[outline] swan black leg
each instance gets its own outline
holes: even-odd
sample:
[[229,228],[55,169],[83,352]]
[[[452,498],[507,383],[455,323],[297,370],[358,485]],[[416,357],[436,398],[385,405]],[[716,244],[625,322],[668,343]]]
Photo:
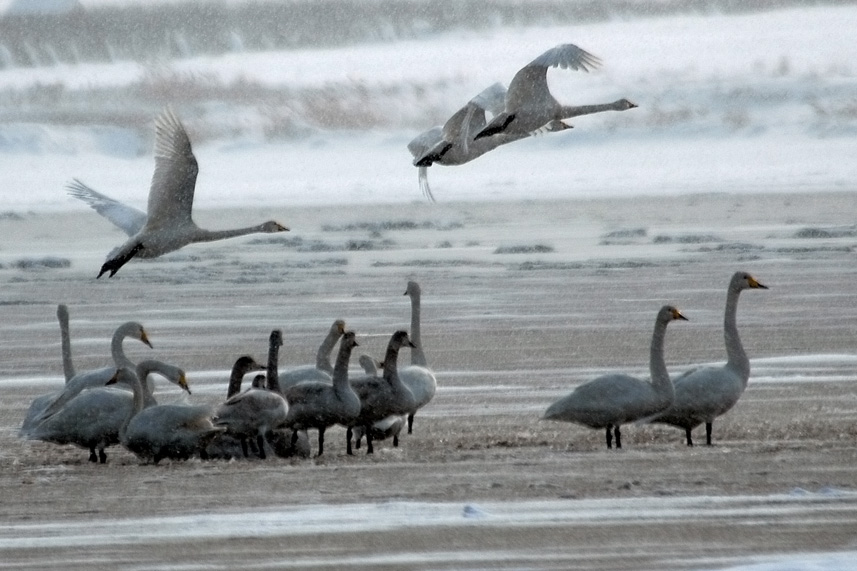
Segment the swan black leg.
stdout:
[[266,455],[264,445],[264,436],[258,433],[257,438],[258,455],[260,459],[266,459]]
[[94,446],[90,448],[90,452],[89,461],[91,462],[96,463],[98,462],[98,458],[96,454]]
[[240,441],[243,455],[245,459],[249,458],[248,442],[247,441],[245,437],[241,437]]
[[412,434],[412,432],[414,417],[415,413],[411,413],[408,417],[407,422],[408,420],[408,434]]
[[371,426],[366,425],[368,426],[364,427],[366,440],[367,444],[367,454],[373,454],[374,452],[373,441],[371,431]]
[[98,452],[98,456],[100,464],[106,464],[107,457],[105,452],[103,448],[100,448]]
[[621,442],[620,427],[618,424],[614,429],[615,440],[616,446],[617,449],[621,449]]
[[318,447],[318,456],[320,457],[323,453],[325,428],[321,427],[323,428],[319,428]]
[[347,454],[349,455],[353,455],[352,446],[352,438],[353,432],[351,427],[348,427],[347,430],[346,434],[347,438]]
[[713,423],[711,422],[706,422],[706,443],[709,447],[710,446],[712,445],[711,435],[712,436]]
[[613,437],[612,430],[612,426],[607,426],[606,431],[606,441],[607,447],[608,449],[612,449],[612,443]]
[[687,428],[685,429],[686,433],[686,442],[687,446],[693,446],[692,435],[692,430],[691,428]]
[[399,445],[399,438],[397,434],[393,436],[393,445],[394,447],[398,447]]

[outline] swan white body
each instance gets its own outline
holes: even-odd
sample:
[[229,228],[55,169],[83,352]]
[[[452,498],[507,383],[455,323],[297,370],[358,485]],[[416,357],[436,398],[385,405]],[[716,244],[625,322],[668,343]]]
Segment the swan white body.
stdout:
[[347,453],[352,455],[351,440],[354,426],[363,426],[365,435],[367,439],[367,453],[374,453],[370,428],[373,423],[392,415],[405,415],[414,408],[414,397],[410,389],[401,380],[398,373],[397,363],[399,351],[402,347],[415,347],[405,331],[396,331],[388,344],[384,362],[384,372],[381,378],[368,376],[353,380],[351,384],[360,399],[361,407],[360,414],[347,429]]
[[547,80],[547,70],[551,67],[559,67],[565,69],[588,71],[599,66],[601,62],[598,58],[573,44],[561,44],[543,53],[518,71],[513,78],[506,94],[504,111],[495,116],[485,127],[474,136],[477,140],[499,134],[524,136],[539,131],[552,122],[583,115],[612,110],[620,111],[638,107],[626,99],[621,99],[611,103],[594,105],[572,106],[560,104],[549,91]]
[[255,233],[270,233],[287,231],[287,228],[274,221],[269,221],[256,226],[231,230],[211,231],[199,228],[192,219],[192,210],[198,167],[189,138],[183,126],[168,107],[155,121],[156,140],[155,145],[155,170],[149,191],[146,222],[142,228],[117,249],[111,253],[99,272],[98,277],[108,272],[111,277],[126,263],[133,258],[153,258],[179,249],[191,243],[208,242]]
[[297,430],[317,429],[319,433],[318,446],[318,457],[324,453],[324,434],[327,428],[336,424],[350,426],[358,416],[361,409],[361,400],[348,381],[348,366],[352,350],[357,344],[354,332],[346,332],[340,342],[340,347],[335,366],[332,385],[322,382],[304,382],[290,387],[285,394],[289,409],[284,424],[294,430],[294,439],[297,439]]
[[741,342],[737,328],[737,305],[740,292],[746,289],[768,289],[752,276],[740,271],[734,274],[729,282],[724,319],[724,331],[725,345],[728,359],[726,364],[721,367],[703,367],[688,371],[675,379],[675,398],[672,406],[652,421],[671,425],[685,429],[687,446],[693,446],[691,432],[697,426],[706,423],[706,443],[711,446],[711,437],[714,419],[727,412],[737,403],[747,386],[750,373],[750,362]]
[[[414,158],[413,164],[418,167],[418,182],[423,195],[432,202],[436,202],[427,179],[427,168],[433,164],[452,166],[465,164],[502,145],[528,137],[532,133],[516,134],[500,134],[494,137],[473,138],[487,125],[486,111],[496,115],[504,110],[506,90],[501,84],[495,83],[484,90],[453,114],[442,127],[434,127],[419,134],[408,144],[408,148]],[[545,126],[545,131],[560,131],[572,127],[558,120]]]
[[571,422],[597,429],[606,429],[606,446],[611,449],[614,436],[617,448],[621,448],[620,425],[643,420],[664,410],[672,404],[674,397],[674,390],[668,374],[664,358],[664,340],[667,324],[676,319],[686,319],[675,307],[663,306],[657,314],[651,343],[650,360],[651,383],[625,374],[610,374],[599,377],[578,387],[570,394],[554,403],[546,410],[543,419]]
[[411,306],[411,329],[410,338],[413,345],[411,349],[411,365],[399,370],[399,376],[402,382],[407,385],[414,397],[414,407],[407,412],[408,421],[408,434],[412,433],[414,417],[417,411],[432,400],[437,390],[437,381],[433,372],[429,369],[423,347],[421,336],[421,288],[416,281],[409,281],[404,295],[410,296]]
[[38,397],[32,402],[24,419],[20,433],[21,436],[38,424],[44,417],[57,411],[76,395],[86,388],[92,388],[103,387],[115,372],[116,368],[127,367],[132,369],[136,366],[125,355],[122,344],[125,338],[133,338],[139,340],[151,348],[152,346],[142,325],[136,322],[127,322],[116,328],[111,341],[111,350],[114,366],[77,373],[72,378],[68,379],[63,390]]
[[277,426],[285,419],[287,408],[286,400],[279,394],[264,388],[251,388],[242,392],[240,390],[241,381],[247,373],[266,369],[248,356],[242,356],[234,364],[231,374],[227,400],[215,412],[215,425],[226,427],[226,435],[239,439],[244,457],[248,457],[247,438],[255,438],[259,457],[265,460],[264,435]]
[[295,367],[279,374],[279,385],[284,392],[290,387],[302,382],[311,381],[318,381],[330,383],[332,381],[333,369],[330,358],[336,344],[345,331],[345,322],[341,320],[335,320],[328,333],[322,342],[318,350],[315,364]]
[[[104,386],[84,389],[56,412],[43,420],[26,435],[29,439],[62,444],[74,444],[90,451],[89,461],[106,463],[105,448],[119,443],[119,432],[121,427],[133,408],[133,392],[118,386]],[[152,372],[159,373],[188,392],[184,371],[176,367],[154,360],[146,360],[138,364],[136,376],[142,383],[144,406],[151,406],[156,404],[147,380],[148,375]]]

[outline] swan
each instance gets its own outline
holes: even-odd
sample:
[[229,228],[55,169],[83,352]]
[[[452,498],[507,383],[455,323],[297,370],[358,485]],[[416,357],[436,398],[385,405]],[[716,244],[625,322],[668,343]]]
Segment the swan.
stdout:
[[[305,430],[297,431],[298,435],[297,442],[293,441],[293,431],[276,428],[272,428],[264,437],[276,456],[284,458],[299,457],[306,458],[310,457],[311,453],[308,435]],[[279,350],[283,345],[282,332],[276,329],[271,332],[269,339],[269,347],[266,376],[268,389],[282,396],[283,390],[279,382],[278,366]]]
[[75,376],[75,370],[73,364],[70,339],[69,320],[69,313],[66,304],[59,304],[57,307],[57,318],[59,323],[61,335],[61,351],[65,381],[67,382]]
[[108,220],[130,237],[136,235],[145,225],[147,218],[146,213],[96,191],[77,179],[73,179],[66,187],[67,194],[85,202],[99,214]]
[[671,306],[663,306],[658,312],[651,341],[650,360],[651,383],[625,374],[610,374],[599,377],[576,388],[573,392],[552,404],[545,413],[542,419],[572,422],[593,428],[606,428],[607,448],[611,448],[614,434],[617,448],[621,448],[620,426],[625,423],[641,421],[666,409],[673,402],[674,390],[668,374],[664,358],[664,340],[667,324],[674,320],[687,320],[678,310]]
[[242,356],[235,363],[232,369],[227,400],[215,412],[215,425],[226,427],[226,434],[239,439],[244,457],[249,457],[247,439],[255,436],[258,449],[258,456],[262,459],[266,458],[264,447],[264,435],[274,427],[278,426],[286,418],[287,406],[285,399],[279,394],[264,388],[251,388],[243,392],[239,392],[242,378],[249,372],[266,369],[248,356]]
[[573,44],[561,44],[543,53],[516,73],[511,82],[505,98],[505,110],[497,115],[481,130],[474,137],[475,141],[498,134],[515,135],[526,135],[540,130],[553,121],[559,121],[578,116],[608,111],[624,111],[638,106],[625,98],[610,103],[591,105],[575,106],[561,105],[550,92],[547,81],[547,70],[551,67],[569,68],[588,72],[602,64],[598,58]]
[[[450,117],[442,127],[434,127],[421,133],[408,143],[408,148],[414,158],[413,163],[418,169],[418,180],[420,188],[425,198],[432,202],[436,202],[428,183],[427,168],[435,163],[450,166],[465,164],[500,146],[530,136],[530,133],[518,134],[500,134],[494,137],[485,137],[475,141],[473,136],[487,125],[486,111],[496,115],[504,109],[506,90],[501,83],[495,83],[481,92]],[[573,127],[560,121],[553,121],[543,127],[545,131],[561,131]]]
[[384,361],[384,372],[382,378],[368,376],[353,380],[351,384],[360,399],[361,407],[360,414],[347,428],[347,454],[352,455],[351,442],[354,426],[362,426],[367,439],[367,454],[374,453],[370,428],[373,423],[389,416],[407,414],[414,406],[414,397],[411,391],[399,378],[397,365],[398,353],[402,347],[414,347],[406,331],[400,330],[393,334],[388,344]]
[[255,233],[272,233],[285,231],[289,229],[274,221],[268,221],[256,226],[229,230],[211,231],[199,228],[192,219],[192,209],[198,165],[192,151],[190,141],[185,129],[169,107],[155,121],[156,140],[155,145],[155,169],[148,197],[147,218],[143,228],[110,254],[101,268],[97,278],[109,271],[110,278],[126,263],[133,258],[153,258],[179,249],[192,243],[213,241]]
[[20,436],[35,426],[42,418],[56,411],[85,388],[101,387],[109,380],[117,368],[126,367],[133,369],[135,365],[125,355],[122,344],[125,338],[133,338],[139,340],[151,348],[152,345],[145,330],[142,325],[136,322],[130,321],[121,325],[115,330],[111,342],[111,350],[114,366],[77,373],[70,379],[66,383],[62,390],[38,397],[31,403],[22,425]]
[[[378,441],[393,437],[396,445],[398,445],[398,436],[405,424],[406,420],[405,416],[397,415],[393,415],[374,423],[371,427],[373,441]],[[378,377],[378,369],[384,365],[368,355],[364,354],[359,357],[359,362],[366,376]],[[358,450],[361,446],[364,430],[362,426],[356,426],[352,429],[354,441],[354,447]]]
[[204,450],[207,444],[215,437],[225,431],[225,427],[215,426],[212,421],[213,411],[207,406],[199,406],[176,404],[156,405],[144,408],[144,395],[142,386],[136,376],[128,368],[120,368],[107,384],[111,385],[121,381],[130,385],[133,390],[133,405],[119,430],[120,443],[142,460],[158,464],[162,458],[186,459]]
[[348,381],[348,365],[353,348],[358,346],[354,332],[345,332],[340,342],[340,347],[335,365],[332,385],[320,381],[300,383],[289,388],[285,394],[289,407],[284,424],[293,430],[293,445],[298,439],[298,430],[314,428],[318,430],[318,457],[324,453],[324,435],[327,428],[336,424],[349,425],[358,417],[361,409],[361,400]]
[[[414,417],[417,411],[431,401],[437,391],[437,381],[435,375],[428,367],[421,338],[421,287],[416,281],[412,280],[408,282],[404,295],[410,296],[411,306],[411,365],[400,370],[399,377],[410,389],[414,397],[414,406],[407,412],[408,434],[412,433]],[[394,437],[394,446],[397,441]]]
[[652,420],[652,422],[668,424],[685,429],[687,446],[693,446],[691,433],[694,428],[704,422],[706,427],[706,444],[711,446],[711,439],[713,420],[729,411],[737,402],[747,387],[750,373],[750,362],[739,337],[736,320],[738,297],[744,289],[769,289],[746,272],[739,271],[732,275],[728,286],[724,319],[724,331],[725,345],[728,359],[726,364],[721,367],[702,367],[690,370],[675,379],[675,399],[673,405],[662,414]]
[[[55,413],[41,421],[38,425],[28,432],[27,439],[38,440],[59,444],[74,444],[90,451],[89,462],[106,463],[105,447],[119,443],[119,429],[132,410],[134,398],[133,393],[122,388],[110,386],[84,389]],[[142,384],[143,407],[157,405],[147,381],[148,375],[153,372],[159,373],[186,391],[190,392],[186,382],[184,370],[155,360],[146,360],[139,363],[136,368],[136,377]]]
[[296,367],[279,374],[279,383],[283,391],[298,383],[306,381],[322,381],[330,383],[332,379],[333,369],[330,359],[334,347],[344,333],[346,325],[343,320],[338,319],[334,321],[322,342],[317,352],[316,364]]

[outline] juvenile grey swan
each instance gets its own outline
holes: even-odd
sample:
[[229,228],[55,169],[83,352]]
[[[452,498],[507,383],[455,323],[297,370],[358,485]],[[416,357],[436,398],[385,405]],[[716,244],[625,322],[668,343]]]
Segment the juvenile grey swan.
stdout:
[[231,373],[227,400],[215,412],[215,425],[226,427],[226,434],[239,439],[244,457],[249,457],[247,439],[255,438],[259,457],[265,460],[264,435],[285,420],[287,409],[286,401],[280,394],[265,388],[251,388],[240,393],[241,382],[246,373],[266,369],[248,356],[243,356],[236,360]]
[[327,428],[336,424],[350,426],[358,416],[361,409],[361,400],[348,381],[348,365],[353,348],[358,346],[354,332],[348,331],[342,336],[333,375],[333,384],[317,381],[307,381],[290,387],[285,394],[289,407],[284,424],[293,430],[293,445],[297,443],[298,430],[318,429],[318,456],[322,456],[324,449],[324,435]]
[[476,140],[500,134],[513,135],[526,135],[540,130],[553,121],[560,121],[574,117],[606,111],[624,111],[638,106],[624,98],[611,103],[579,106],[561,105],[550,92],[547,81],[547,69],[553,67],[568,68],[574,70],[590,71],[602,64],[598,58],[573,44],[561,44],[543,53],[518,71],[513,78],[506,94],[504,111],[495,116],[484,128],[475,135]]
[[389,416],[407,414],[414,406],[414,397],[410,389],[401,380],[398,373],[397,361],[399,352],[402,347],[414,347],[406,331],[399,330],[393,334],[388,344],[384,361],[384,372],[381,378],[368,376],[353,380],[351,384],[360,399],[361,407],[360,413],[347,429],[347,454],[353,454],[351,442],[354,426],[362,426],[367,440],[367,453],[371,455],[374,451],[371,429],[372,424]]
[[[35,427],[28,432],[27,439],[38,440],[59,444],[73,444],[90,451],[89,462],[106,463],[105,448],[119,443],[119,430],[134,407],[134,399],[133,392],[116,386],[103,386],[83,390],[56,412],[43,420]],[[143,384],[142,390],[144,406],[151,406],[156,404],[147,378],[150,373],[157,372],[190,393],[183,370],[156,360],[145,360],[136,366],[136,376]]]
[[[408,143],[408,148],[414,158],[413,164],[418,167],[418,183],[425,198],[432,202],[436,202],[428,182],[427,168],[434,164],[449,166],[465,164],[502,145],[528,137],[532,133],[516,134],[500,134],[475,140],[475,135],[487,125],[486,111],[496,115],[503,111],[505,102],[506,90],[501,83],[495,83],[478,94],[450,117],[442,127],[434,127],[421,133]],[[561,131],[573,127],[560,121],[554,121],[543,127],[545,131]]]
[[144,408],[144,391],[136,375],[126,368],[118,370],[107,384],[114,384],[121,381],[131,385],[134,394],[133,406],[120,428],[119,434],[122,445],[144,461],[158,464],[163,458],[180,459],[185,460],[203,451],[206,445],[216,436],[226,430],[212,423],[213,412],[210,407],[179,404],[156,405]]
[[[311,452],[308,436],[306,430],[296,431],[298,435],[297,443],[293,441],[293,430],[274,428],[265,435],[266,441],[276,456],[284,458],[290,458],[295,457],[310,458]],[[274,329],[269,336],[269,346],[266,377],[268,389],[283,396],[283,389],[279,382],[278,364],[280,348],[283,344],[282,331]]]
[[[411,354],[411,365],[400,370],[399,377],[410,389],[414,397],[414,406],[407,412],[408,434],[412,433],[414,417],[417,411],[431,401],[437,391],[437,381],[433,372],[429,369],[423,347],[421,336],[421,288],[416,281],[410,280],[404,294],[410,297],[411,305],[411,320],[410,339],[412,343]],[[397,439],[394,438],[394,446]]]
[[115,372],[116,368],[127,367],[134,369],[135,365],[126,356],[123,349],[123,342],[125,338],[133,338],[139,340],[151,348],[152,346],[142,325],[136,322],[126,322],[118,327],[113,334],[111,342],[111,352],[114,364],[113,366],[78,373],[68,380],[62,390],[38,397],[31,403],[22,425],[20,435],[24,436],[26,432],[35,426],[46,416],[55,412],[85,388],[103,387]]
[[272,233],[285,231],[289,229],[274,221],[269,221],[256,226],[229,230],[211,231],[199,228],[191,218],[198,165],[185,129],[171,109],[166,108],[155,122],[155,170],[149,191],[146,222],[142,229],[109,255],[97,277],[109,272],[111,278],[122,266],[133,258],[153,258],[179,249],[191,243],[208,242],[255,233]]
[[545,412],[543,419],[571,422],[597,429],[605,428],[607,448],[612,448],[614,434],[617,449],[621,447],[620,425],[643,420],[666,409],[673,402],[674,396],[673,384],[670,380],[664,358],[664,340],[667,324],[674,320],[687,320],[674,306],[663,306],[657,314],[651,342],[650,357],[651,383],[628,375],[615,373],[599,377],[576,388],[573,392],[552,404]]
[[330,361],[333,350],[340,338],[344,334],[346,325],[343,320],[337,319],[333,323],[318,349],[315,365],[305,365],[291,368],[279,374],[279,381],[280,387],[284,391],[300,382],[309,381],[318,381],[331,382],[334,368]]
[[144,227],[147,217],[146,213],[96,191],[76,178],[65,186],[69,195],[85,202],[99,214],[112,223],[130,237],[135,235]]
[[728,362],[723,367],[703,367],[690,370],[675,379],[675,399],[671,407],[651,421],[668,424],[685,429],[687,446],[693,446],[691,433],[694,428],[704,422],[706,427],[706,444],[710,446],[714,418],[726,413],[737,403],[747,386],[750,373],[750,362],[739,337],[736,318],[739,295],[744,289],[768,289],[749,274],[739,271],[732,276],[728,285],[724,321],[724,336]]
[[64,304],[59,304],[57,308],[57,316],[60,328],[61,336],[61,351],[64,375],[66,382],[75,376],[75,371],[73,363],[70,339],[69,318],[68,307]]

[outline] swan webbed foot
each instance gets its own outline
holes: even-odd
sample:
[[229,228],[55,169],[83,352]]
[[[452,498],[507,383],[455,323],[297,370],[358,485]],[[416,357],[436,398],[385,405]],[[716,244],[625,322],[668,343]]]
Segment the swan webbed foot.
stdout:
[[137,243],[127,254],[107,260],[102,266],[96,279],[100,278],[105,273],[109,271],[109,277],[113,277],[123,265],[129,261],[144,248],[143,243]]
[[408,429],[407,433],[412,435],[412,431],[415,413],[410,413],[412,414],[408,415],[407,421],[408,425]]
[[690,428],[686,428],[686,442],[687,446],[693,446],[692,435],[692,431]]
[[478,140],[478,139],[491,136],[497,134],[502,133],[515,118],[516,114],[513,113],[505,116],[503,121],[496,124],[488,126],[475,135],[474,140]]

